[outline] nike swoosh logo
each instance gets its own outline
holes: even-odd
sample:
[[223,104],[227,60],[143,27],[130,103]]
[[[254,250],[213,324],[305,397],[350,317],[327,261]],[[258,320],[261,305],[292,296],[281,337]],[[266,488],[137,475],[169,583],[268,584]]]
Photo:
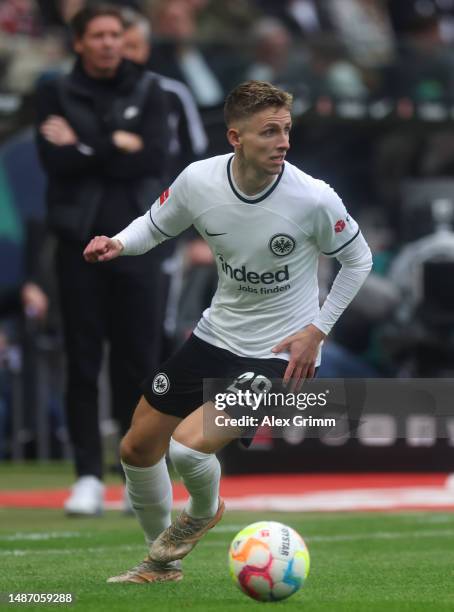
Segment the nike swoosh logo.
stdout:
[[212,233],[205,229],[205,231],[208,237],[209,236],[213,237],[218,236],[227,235],[227,233]]

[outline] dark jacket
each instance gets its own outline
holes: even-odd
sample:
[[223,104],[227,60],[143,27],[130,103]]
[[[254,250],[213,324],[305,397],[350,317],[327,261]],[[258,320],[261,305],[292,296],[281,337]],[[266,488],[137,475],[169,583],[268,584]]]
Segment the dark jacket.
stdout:
[[201,116],[191,92],[187,86],[180,81],[149,71],[156,78],[165,94],[168,111],[168,124],[169,134],[168,147],[169,177],[171,182],[191,163],[199,159],[205,154],[208,147],[208,139]]
[[[96,233],[111,235],[119,231],[137,216],[146,211],[167,181],[167,130],[165,97],[156,79],[145,73],[142,68],[128,61],[122,62],[113,79],[95,79],[87,76],[79,59],[69,75],[45,82],[38,88],[36,99],[37,141],[41,160],[48,177],[48,216],[50,227],[59,235],[67,239],[85,241]],[[56,146],[48,142],[39,132],[39,126],[50,115],[58,115],[66,118],[80,139],[77,145]],[[123,153],[112,143],[112,133],[116,130],[124,130],[138,134],[144,142],[144,148],[136,153]]]

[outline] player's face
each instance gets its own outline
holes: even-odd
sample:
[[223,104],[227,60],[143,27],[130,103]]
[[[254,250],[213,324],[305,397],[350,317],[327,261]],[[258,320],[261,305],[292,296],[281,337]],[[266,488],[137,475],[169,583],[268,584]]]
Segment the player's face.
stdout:
[[115,16],[99,16],[91,20],[88,24],[83,36],[75,41],[74,47],[76,52],[81,56],[83,64],[88,73],[92,76],[100,78],[107,77],[114,75],[122,59],[124,38],[124,31],[121,23]]
[[259,172],[269,175],[280,174],[286,154],[290,147],[289,140],[291,125],[291,113],[285,108],[271,107],[256,113],[239,124],[238,131],[238,152],[241,156],[244,163]]

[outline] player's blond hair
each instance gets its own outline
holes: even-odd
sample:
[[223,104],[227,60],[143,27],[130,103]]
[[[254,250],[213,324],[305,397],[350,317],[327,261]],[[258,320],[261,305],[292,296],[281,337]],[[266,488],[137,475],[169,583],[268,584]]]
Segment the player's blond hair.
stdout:
[[227,96],[224,107],[224,116],[226,124],[229,127],[233,122],[247,118],[263,109],[271,107],[284,108],[291,111],[293,99],[291,94],[275,86],[268,82],[262,81],[252,80],[243,83],[234,88]]

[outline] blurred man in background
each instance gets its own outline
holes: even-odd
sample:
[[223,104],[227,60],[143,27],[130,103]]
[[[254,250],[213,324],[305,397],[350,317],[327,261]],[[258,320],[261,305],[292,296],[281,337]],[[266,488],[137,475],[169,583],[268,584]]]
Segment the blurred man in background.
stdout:
[[160,264],[160,256],[129,263],[126,259],[102,269],[88,266],[81,256],[84,243],[92,234],[116,232],[146,209],[159,191],[167,169],[166,155],[168,140],[165,99],[157,81],[141,67],[123,59],[124,26],[120,10],[103,5],[81,9],[71,22],[77,59],[70,75],[43,83],[37,94],[37,139],[41,160],[48,177],[48,216],[50,225],[57,237],[57,270],[67,358],[66,404],[68,427],[74,450],[77,481],[65,506],[66,513],[93,515],[103,510],[103,473],[101,440],[98,419],[98,381],[103,355],[104,341],[108,339],[113,415],[119,422],[121,433],[127,430],[132,412],[140,394],[139,384],[153,363],[153,351],[157,352],[156,290],[153,273]]
[[[168,125],[170,136],[168,143],[168,150],[170,167],[169,172],[172,180],[190,163],[204,154],[207,150],[208,140],[200,115],[192,94],[186,85],[180,81],[153,72],[166,96],[168,109]],[[146,17],[131,9],[123,9],[122,14],[125,23],[124,46],[124,57],[140,65],[147,66],[149,62],[152,48],[152,31],[150,22]]]
[[210,57],[194,41],[197,30],[197,10],[184,0],[160,0],[155,3],[152,18],[156,33],[160,40],[154,49],[150,63],[151,69],[184,82],[189,86],[200,108],[213,108],[222,105],[225,93],[221,77],[226,77],[220,70],[221,66],[213,60],[213,53]]
[[[213,293],[212,288],[215,272],[213,256],[207,244],[194,232],[190,230],[177,248],[173,241],[163,246],[170,257],[163,264],[163,270],[160,276],[163,329],[162,353],[164,358],[181,342],[181,336],[191,332],[200,314],[209,303]],[[166,96],[168,111],[167,115],[169,135],[168,145],[169,167],[169,174],[171,181],[190,163],[202,157],[207,150],[208,140],[200,114],[191,91],[184,83],[175,79],[153,72]],[[152,28],[149,20],[141,14],[126,7],[122,12],[125,24],[124,47],[124,57],[139,64],[148,65],[152,51]],[[188,318],[185,314],[189,312],[196,315]]]

